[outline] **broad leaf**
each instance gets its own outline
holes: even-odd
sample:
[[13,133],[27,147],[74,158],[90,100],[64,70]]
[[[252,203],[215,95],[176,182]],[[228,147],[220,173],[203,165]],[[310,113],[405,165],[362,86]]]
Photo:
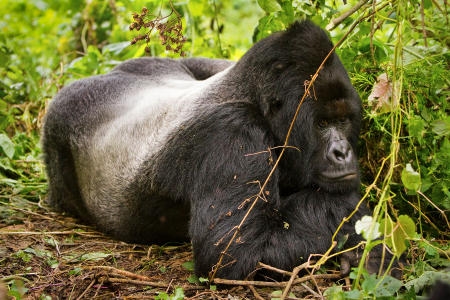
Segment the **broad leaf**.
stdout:
[[421,182],[421,178],[419,173],[417,172],[412,168],[411,164],[408,163],[404,169],[402,170],[401,177],[403,185],[409,190],[416,191],[420,189]]
[[275,0],[257,0],[258,4],[266,13],[270,13],[278,11],[282,10],[281,9],[281,7],[279,3]]
[[7,135],[2,133],[1,135],[0,133],[0,148],[1,148],[8,158],[12,159],[14,155],[15,151],[14,144],[9,138]]
[[378,284],[375,290],[375,296],[378,297],[387,297],[394,296],[395,294],[402,286],[403,285],[401,281],[397,279],[390,276],[386,276],[380,284]]

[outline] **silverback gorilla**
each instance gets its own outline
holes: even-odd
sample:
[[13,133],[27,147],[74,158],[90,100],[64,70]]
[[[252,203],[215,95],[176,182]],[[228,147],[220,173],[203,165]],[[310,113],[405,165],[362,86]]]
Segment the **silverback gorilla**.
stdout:
[[[142,243],[159,243],[191,240],[193,244],[196,274],[206,275],[217,262],[230,237],[230,231],[239,224],[249,207],[249,198],[256,195],[271,170],[283,144],[296,108],[305,90],[305,82],[309,80],[333,46],[326,33],[309,21],[303,21],[256,43],[238,62],[201,58],[178,59],[140,58],[126,61],[107,74],[79,80],[61,90],[50,104],[43,131],[43,146],[49,181],[49,203],[58,210],[71,213],[120,240]],[[338,57],[334,52],[320,73],[295,122],[287,150],[266,188],[266,199],[258,201],[228,251],[217,276],[225,278],[243,278],[251,272],[259,261],[288,271],[313,253],[324,253],[330,246],[331,237],[338,225],[355,207],[359,199],[359,176],[356,149],[360,126],[361,101]],[[348,236],[347,245],[356,245],[360,240],[349,221],[341,231]],[[361,211],[354,219],[360,219]]]

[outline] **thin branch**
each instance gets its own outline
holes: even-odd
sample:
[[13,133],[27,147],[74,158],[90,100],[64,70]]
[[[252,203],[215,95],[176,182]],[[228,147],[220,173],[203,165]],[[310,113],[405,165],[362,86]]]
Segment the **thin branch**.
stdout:
[[417,193],[421,195],[423,197],[437,210],[441,213],[446,222],[448,228],[450,229],[450,224],[444,211],[441,209],[427,197],[420,191],[418,189]]
[[266,300],[262,297],[261,297],[253,285],[249,285],[248,287],[252,292],[256,299],[261,300]]
[[94,280],[96,279],[92,280],[90,284],[88,286],[77,299],[78,300],[84,299],[83,298],[84,296],[93,285],[94,284],[96,280]]
[[[129,279],[115,278],[114,278],[109,277],[105,278],[105,281],[113,283],[133,284],[136,285],[143,285],[162,288],[166,288],[170,287],[169,283],[159,282],[150,281],[136,280]],[[203,286],[193,286],[187,285],[185,286],[181,285],[180,287],[184,289],[185,290],[203,290],[206,288]]]
[[149,277],[133,273],[128,271],[122,270],[109,266],[88,266],[87,269],[108,271],[122,276],[140,280],[147,281],[151,280]]
[[288,283],[286,282],[277,282],[257,281],[237,280],[232,280],[219,278],[215,278],[212,282],[216,284],[233,285],[253,286],[272,287],[283,287]]
[[302,286],[309,292],[316,297],[322,299],[323,297],[319,294],[309,287],[304,283],[301,283],[301,287]]
[[0,235],[51,235],[69,235],[71,234],[84,236],[91,237],[103,237],[103,235],[94,233],[73,231],[64,231],[44,232],[37,232],[17,231],[4,231],[0,230]]
[[291,272],[276,268],[269,265],[267,265],[261,262],[259,262],[258,265],[265,269],[269,270],[285,275],[292,276],[293,273]]
[[370,1],[368,0],[360,0],[356,5],[352,7],[348,10],[343,13],[340,16],[333,19],[330,22],[326,27],[327,30],[330,31],[334,29],[348,17],[354,13],[359,9],[365,4]]
[[405,201],[410,205],[418,212],[419,212],[419,215],[425,219],[435,230],[442,234],[445,234],[445,232],[441,231],[429,218],[427,215],[422,212],[419,208],[409,201],[405,199],[404,201]]
[[168,283],[160,282],[147,281],[139,280],[128,279],[114,278],[107,278],[104,280],[113,283],[125,283],[137,285],[145,285],[155,287],[166,288],[168,287]]
[[[256,281],[238,280],[234,280],[218,278],[214,278],[213,283],[217,284],[232,285],[254,286],[271,287],[285,287],[288,283],[287,281],[279,282]],[[303,277],[294,280],[292,284],[297,284],[305,282],[313,279],[337,279],[343,276],[339,274],[318,274],[316,275],[307,275]]]
[[293,283],[295,278],[299,272],[303,269],[307,268],[309,266],[309,262],[307,262],[299,266],[295,267],[289,280],[284,290],[280,299],[280,300],[284,300],[288,295],[290,289]]

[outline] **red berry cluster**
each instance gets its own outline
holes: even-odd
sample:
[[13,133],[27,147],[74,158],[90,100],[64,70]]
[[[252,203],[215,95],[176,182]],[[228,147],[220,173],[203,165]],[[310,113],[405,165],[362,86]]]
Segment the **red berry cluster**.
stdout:
[[171,8],[170,14],[166,16],[157,16],[151,15],[146,7],[142,8],[141,14],[135,13],[132,14],[134,20],[128,29],[139,31],[142,29],[147,30],[144,34],[134,37],[130,44],[135,44],[143,39],[148,44],[145,48],[145,53],[150,53],[150,49],[148,45],[150,41],[151,35],[154,29],[158,32],[161,44],[166,46],[166,50],[178,53],[182,56],[186,56],[182,48],[186,40],[182,32],[183,28],[180,14],[173,8],[171,1],[169,1]]

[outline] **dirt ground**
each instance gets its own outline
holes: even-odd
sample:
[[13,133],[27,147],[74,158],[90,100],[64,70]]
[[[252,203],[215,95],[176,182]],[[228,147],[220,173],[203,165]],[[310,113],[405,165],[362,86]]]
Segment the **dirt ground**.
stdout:
[[[227,282],[218,285],[216,281],[211,286],[200,282],[193,272],[191,244],[169,245],[144,245],[130,244],[114,240],[103,235],[91,227],[79,224],[77,220],[51,212],[32,202],[24,201],[17,203],[0,204],[0,277],[3,281],[3,288],[0,281],[0,300],[9,299],[1,294],[7,284],[11,295],[19,299],[153,299],[159,295],[160,299],[186,299],[278,299],[288,281],[278,282]],[[318,299],[326,288],[332,285],[340,275],[334,271],[327,274],[319,274],[313,279],[307,274],[302,274],[293,282],[287,299]],[[340,285],[348,283],[348,278],[339,280]]]

